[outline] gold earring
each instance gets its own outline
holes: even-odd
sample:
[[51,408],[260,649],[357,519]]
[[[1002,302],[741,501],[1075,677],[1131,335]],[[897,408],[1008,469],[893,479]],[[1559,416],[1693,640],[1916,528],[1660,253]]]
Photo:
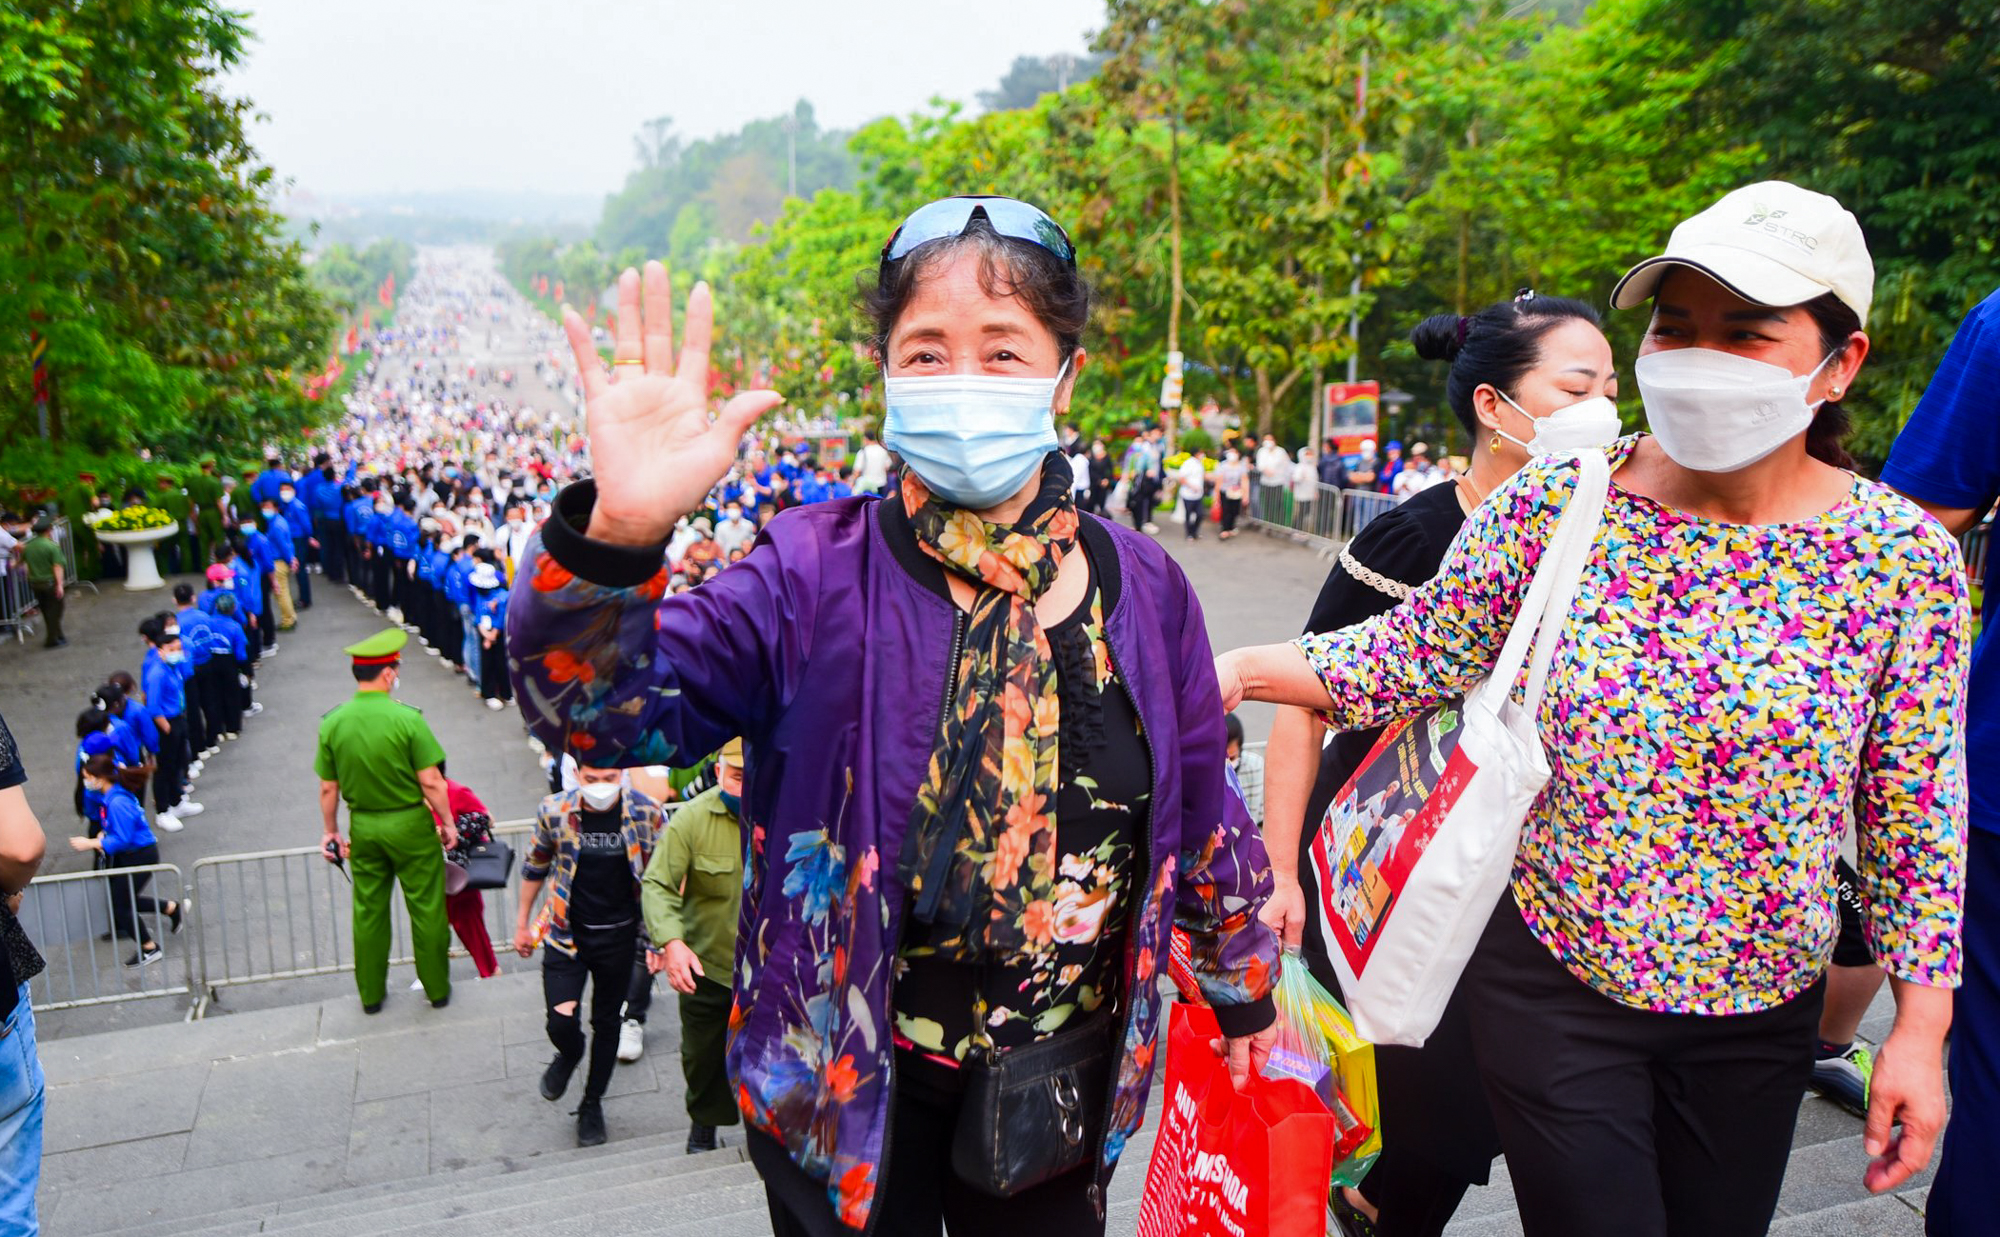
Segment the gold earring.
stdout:
[[1489,452],[1497,455],[1501,449],[1501,443],[1500,436],[1496,433],[1489,437]]
[[1833,386],[1830,391],[1831,398],[1838,400],[1842,395],[1843,388],[1837,386]]

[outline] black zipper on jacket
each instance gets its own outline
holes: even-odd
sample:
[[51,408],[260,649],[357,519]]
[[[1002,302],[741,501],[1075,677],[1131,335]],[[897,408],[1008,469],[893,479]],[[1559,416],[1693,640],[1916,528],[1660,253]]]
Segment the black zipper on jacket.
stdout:
[[943,730],[956,697],[959,677],[959,667],[963,655],[968,626],[968,614],[954,606],[953,638],[950,657],[947,664],[945,690],[939,720],[939,733]]

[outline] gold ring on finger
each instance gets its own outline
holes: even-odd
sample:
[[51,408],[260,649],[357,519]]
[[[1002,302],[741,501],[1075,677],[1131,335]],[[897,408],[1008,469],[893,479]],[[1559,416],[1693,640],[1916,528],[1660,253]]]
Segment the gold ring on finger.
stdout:
[[623,358],[625,359],[616,359],[612,362],[613,366],[643,365],[644,361],[641,359]]

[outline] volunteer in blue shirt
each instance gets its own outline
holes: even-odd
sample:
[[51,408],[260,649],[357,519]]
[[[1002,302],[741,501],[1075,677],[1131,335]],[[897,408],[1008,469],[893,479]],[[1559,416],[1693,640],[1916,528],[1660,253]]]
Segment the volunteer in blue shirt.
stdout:
[[390,531],[394,507],[387,488],[378,484],[372,495],[372,511],[369,516],[365,535],[368,546],[370,597],[378,612],[386,611],[391,601],[392,561],[390,550]]
[[[205,661],[208,652],[201,646],[200,631],[195,631],[192,636],[183,638],[184,657],[175,665],[184,686],[188,775],[190,781],[200,776],[208,742],[208,734],[201,710],[197,685],[198,661]],[[180,613],[176,611],[162,612],[159,617],[168,636],[182,636]]]
[[[102,797],[102,830],[94,837],[71,837],[70,846],[76,851],[101,851],[109,868],[146,867],[160,862],[159,847],[136,796],[123,784],[109,754],[92,755],[83,766],[85,791]],[[112,880],[110,892],[113,929],[119,937],[139,941],[138,951],[124,962],[128,968],[158,962],[164,955],[150,927],[164,916],[174,934],[181,931],[182,911],[177,900],[158,901],[141,893],[152,877],[150,871]]]
[[393,611],[391,621],[404,626],[406,630],[414,630],[415,623],[412,611],[410,583],[413,577],[413,564],[419,541],[420,529],[415,515],[416,501],[411,495],[405,494],[386,520],[386,532],[391,563],[390,601]]
[[368,583],[367,532],[374,515],[372,487],[364,489],[349,489],[343,507],[343,520],[347,550],[347,582],[350,588],[363,596]]
[[254,480],[251,487],[251,500],[258,503],[276,499],[281,486],[295,481],[291,473],[284,468],[279,456],[267,452],[265,471]]
[[239,610],[237,598],[225,589],[221,593],[211,614],[211,634],[215,640],[213,658],[217,682],[221,689],[222,738],[232,741],[239,738],[243,717],[262,712],[262,707],[252,701],[250,642],[239,619]]
[[290,631],[296,626],[296,613],[293,605],[291,582],[301,574],[298,544],[290,521],[283,514],[277,498],[260,503],[260,512],[264,534],[270,542],[271,551],[268,566],[271,608],[278,631]]
[[479,681],[480,689],[489,709],[499,712],[513,696],[506,661],[506,617],[508,602],[508,591],[497,567],[490,562],[478,564],[467,580],[474,591],[473,611],[480,646]]
[[289,482],[281,486],[278,497],[278,511],[285,519],[294,541],[294,557],[293,574],[298,586],[298,609],[310,609],[312,601],[309,567],[320,562],[320,542],[306,504],[300,500],[296,487]]
[[347,577],[348,531],[346,525],[344,488],[330,459],[326,459],[307,477],[310,484],[305,490],[306,505],[312,517],[322,572],[336,584],[345,584]]
[[184,798],[187,746],[184,685],[178,666],[187,656],[178,635],[169,636],[157,617],[143,621],[140,630],[149,646],[141,672],[141,684],[151,711],[167,724],[161,734],[158,759],[153,781],[155,811],[176,821],[199,814],[205,809],[200,804]]
[[[110,752],[120,767],[141,768],[147,763],[147,755],[134,722],[150,726],[150,719],[140,707],[130,706],[123,691],[115,684],[108,683],[97,688],[92,698],[94,709],[104,714],[101,731],[106,741],[105,749]],[[134,709],[137,718],[129,719],[123,713],[128,706]],[[87,749],[80,744],[79,757],[88,754]]]
[[192,698],[189,710],[191,741],[199,761],[218,752],[222,741],[221,685],[217,681],[218,666],[213,658],[217,643],[209,614],[197,606],[193,587],[183,582],[173,589],[183,644],[187,647],[193,670],[191,686]]
[[477,565],[476,552],[479,546],[479,536],[467,533],[453,552],[453,560],[447,572],[445,587],[448,601],[456,608],[460,626],[460,643],[453,655],[453,662],[459,670],[469,675],[473,683],[477,685],[480,662],[477,627],[472,610],[473,591],[469,583],[469,577]]
[[[1925,1208],[1927,1232],[1933,1237],[1992,1233],[1996,1200],[1992,1176],[2000,1161],[2000,651],[1994,638],[2000,615],[1989,580],[1981,635],[1972,654],[1965,734],[1970,797],[1963,930],[1965,971],[1955,998],[1948,1073],[1953,1103],[1937,1171]],[[1880,479],[1917,502],[1955,534],[1965,534],[1990,512],[2000,491],[2000,291],[1994,292],[1968,314],[1925,393],[1895,443]],[[1890,1131],[1870,1129],[1865,1136],[1870,1154],[1879,1154]]]
[[276,652],[274,605],[271,596],[271,571],[276,556],[269,538],[252,524],[240,526],[235,579],[240,605],[249,605],[253,600],[256,608],[245,611],[253,618],[259,644],[264,650]]

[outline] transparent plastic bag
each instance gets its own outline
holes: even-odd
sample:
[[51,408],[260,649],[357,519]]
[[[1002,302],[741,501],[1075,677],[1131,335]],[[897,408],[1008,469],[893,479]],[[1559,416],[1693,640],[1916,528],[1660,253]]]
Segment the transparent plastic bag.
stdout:
[[1335,1162],[1330,1187],[1358,1186],[1382,1150],[1373,1046],[1358,1035],[1346,1010],[1311,975],[1301,955],[1288,952],[1273,992],[1278,1014],[1278,1037],[1265,1072],[1296,1079],[1313,1088],[1336,1119]]

